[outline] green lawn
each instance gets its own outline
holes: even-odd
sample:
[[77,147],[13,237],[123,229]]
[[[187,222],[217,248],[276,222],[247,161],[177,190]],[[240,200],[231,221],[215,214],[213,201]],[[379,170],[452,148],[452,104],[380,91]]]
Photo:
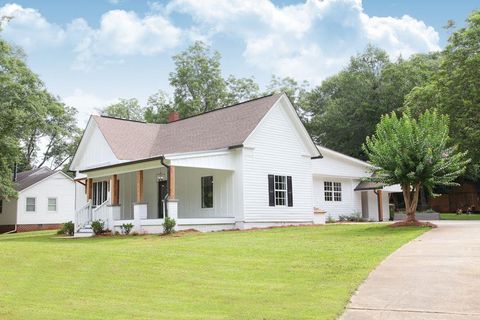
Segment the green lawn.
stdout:
[[480,214],[469,214],[471,215],[465,214],[458,215],[455,213],[440,213],[440,219],[443,220],[480,220]]
[[141,236],[133,237],[110,237],[79,239],[62,239],[53,237],[53,232],[38,232],[0,236],[0,319],[309,319],[333,319],[342,312],[351,294],[376,265],[397,248],[427,230],[418,228],[390,228],[384,225],[358,224],[282,228],[242,232],[222,232],[186,235],[181,237]]

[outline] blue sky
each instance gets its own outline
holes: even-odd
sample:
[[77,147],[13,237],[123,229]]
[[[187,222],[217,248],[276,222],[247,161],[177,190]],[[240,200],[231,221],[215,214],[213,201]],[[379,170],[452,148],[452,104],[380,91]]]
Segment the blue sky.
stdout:
[[51,92],[59,96],[65,102],[78,108],[81,126],[94,110],[122,98],[137,97],[143,104],[149,95],[160,89],[170,92],[167,75],[173,70],[171,56],[184,49],[195,40],[203,40],[222,53],[222,64],[225,75],[233,74],[238,77],[254,76],[263,86],[272,75],[289,76],[316,84],[338,71],[348,62],[349,57],[363,50],[368,43],[382,47],[393,57],[400,55],[407,57],[413,53],[439,50],[445,46],[449,34],[441,27],[451,18],[461,27],[470,11],[480,8],[480,0],[395,0],[391,1],[371,0],[310,0],[304,1],[282,0],[201,0],[142,1],[138,0],[93,0],[75,1],[53,0],[20,0],[16,1],[0,1],[0,15],[12,15],[14,20],[3,26],[2,37],[25,48],[31,68],[40,75]]

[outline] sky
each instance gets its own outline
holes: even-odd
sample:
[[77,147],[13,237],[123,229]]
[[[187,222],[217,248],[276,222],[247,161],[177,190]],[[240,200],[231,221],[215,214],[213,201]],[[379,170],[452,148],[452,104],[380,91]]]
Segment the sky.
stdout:
[[440,50],[446,45],[449,33],[443,27],[450,18],[461,28],[470,11],[480,8],[480,0],[302,0],[180,0],[158,1],[128,0],[90,0],[76,1],[54,0],[18,0],[14,1],[0,1],[0,16],[10,16],[14,18],[4,25],[0,36],[23,48],[27,55],[27,63],[42,79],[49,90],[67,104],[79,109],[79,125],[83,126],[91,113],[121,98],[138,98],[143,105],[149,96],[161,89],[171,94],[168,78],[174,67],[171,57],[197,40],[203,41],[222,54],[222,69],[225,76],[232,74],[238,77],[253,77],[263,86],[268,83],[273,74],[283,77],[289,76],[301,81],[306,80],[315,85],[345,67],[351,56],[360,52],[370,43],[386,50],[392,58]]

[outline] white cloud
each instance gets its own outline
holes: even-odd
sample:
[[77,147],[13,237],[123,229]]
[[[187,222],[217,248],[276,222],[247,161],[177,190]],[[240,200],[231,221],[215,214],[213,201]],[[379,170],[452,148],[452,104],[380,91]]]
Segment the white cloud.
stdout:
[[111,99],[100,97],[94,94],[85,91],[81,89],[77,88],[69,95],[63,98],[63,102],[68,105],[76,108],[79,112],[78,117],[80,127],[85,126],[91,114],[98,114],[98,110],[106,106],[118,101],[118,99]]
[[269,0],[205,0],[201,1],[191,0],[174,0],[166,6],[167,13],[177,12],[191,16],[196,25],[195,27],[211,37],[220,33],[239,38],[245,45],[243,55],[247,62],[266,72],[303,79],[318,83],[326,77],[336,72],[348,62],[349,57],[361,51],[370,43],[385,49],[393,59],[401,55],[407,57],[414,53],[439,50],[439,35],[435,30],[424,23],[409,16],[399,18],[387,17],[372,17],[363,12],[361,0],[308,0],[304,3],[280,7],[275,5]]
[[28,50],[32,50],[41,47],[48,47],[53,44],[70,46],[76,55],[73,66],[78,69],[87,69],[95,65],[113,61],[121,61],[120,57],[135,55],[155,55],[178,45],[181,39],[182,31],[171,23],[168,18],[159,13],[148,13],[141,18],[134,11],[114,10],[108,11],[101,17],[99,27],[94,29],[82,17],[72,21],[64,28],[48,22],[37,10],[20,6],[16,4],[7,4],[0,8],[0,16],[13,16],[12,20],[6,24],[4,32],[5,37]]
[[63,42],[65,38],[65,32],[60,26],[48,22],[37,10],[29,8],[23,8],[22,6],[15,4],[6,4],[2,7],[0,7],[0,17],[5,16],[13,18],[8,23],[4,23],[2,34],[6,39],[14,41],[18,45],[29,51],[39,48],[50,47],[53,45],[57,45]]

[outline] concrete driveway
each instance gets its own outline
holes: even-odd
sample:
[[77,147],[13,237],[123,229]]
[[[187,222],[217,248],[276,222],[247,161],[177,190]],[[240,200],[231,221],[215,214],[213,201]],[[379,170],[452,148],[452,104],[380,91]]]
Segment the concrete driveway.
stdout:
[[439,228],[430,231],[399,249],[380,264],[369,276],[352,298],[345,312],[340,319],[345,320],[370,320],[383,319],[392,320],[400,319],[411,320],[450,319],[455,320],[480,319],[480,221],[438,221]]

